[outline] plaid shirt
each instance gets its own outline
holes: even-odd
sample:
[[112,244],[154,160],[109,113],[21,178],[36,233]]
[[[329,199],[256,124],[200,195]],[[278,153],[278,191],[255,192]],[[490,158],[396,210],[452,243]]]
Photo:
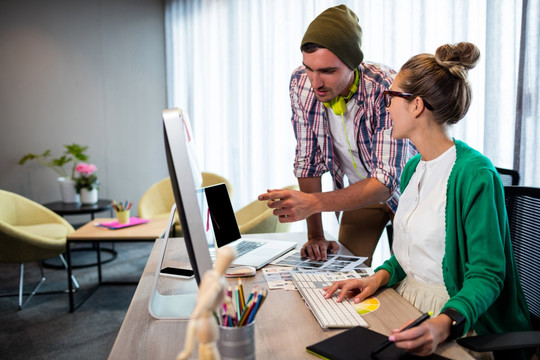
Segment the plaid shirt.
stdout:
[[[399,179],[405,163],[417,150],[406,140],[397,140],[392,138],[392,123],[384,105],[383,91],[389,89],[395,76],[395,71],[383,65],[363,62],[359,67],[360,80],[359,89],[350,100],[356,102],[352,111],[354,115],[354,130],[360,158],[370,177],[376,178],[391,190],[392,195],[386,202],[395,213],[400,193],[399,188]],[[335,189],[343,188],[343,171],[334,152],[328,125],[327,111],[322,102],[318,101],[306,74],[305,67],[301,66],[293,72],[290,83],[290,92],[292,112],[292,121],[297,141],[294,171],[296,177],[319,177],[327,171],[331,172]]]

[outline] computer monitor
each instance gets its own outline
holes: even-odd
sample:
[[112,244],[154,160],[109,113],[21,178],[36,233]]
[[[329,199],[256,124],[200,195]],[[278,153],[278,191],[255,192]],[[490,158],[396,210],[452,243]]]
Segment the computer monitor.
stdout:
[[[202,175],[197,161],[193,137],[189,120],[180,109],[167,109],[162,112],[166,156],[173,193],[182,228],[183,235],[190,263],[194,272],[197,285],[201,282],[202,277],[206,271],[212,269],[212,262],[208,246],[209,236],[213,236],[211,225],[204,227],[203,219],[209,216],[208,206],[203,192],[199,189],[202,184]],[[149,310],[152,316],[159,319],[168,319],[189,318],[196,301],[196,288],[189,294],[166,295],[159,292],[157,287],[159,275],[167,247],[168,233],[166,235],[155,276],[152,295],[149,304]],[[173,218],[173,211],[171,211],[170,222]],[[184,283],[179,286],[186,286]]]
[[204,192],[196,192],[202,185],[202,177],[194,151],[194,142],[189,123],[183,113],[178,109],[163,110],[163,118],[165,145],[165,149],[173,193],[182,228],[183,235],[191,264],[194,272],[198,284],[206,271],[212,268],[212,263],[208,247],[207,236],[203,222],[203,211],[205,207]]

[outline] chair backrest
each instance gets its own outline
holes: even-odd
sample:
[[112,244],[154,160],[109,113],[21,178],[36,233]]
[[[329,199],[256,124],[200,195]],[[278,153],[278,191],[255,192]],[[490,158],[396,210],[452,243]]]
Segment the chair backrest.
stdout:
[[0,222],[6,222],[11,224],[15,224],[17,214],[16,213],[17,205],[16,207],[16,202],[19,196],[16,194],[0,189]]
[[7,263],[21,263],[52,258],[65,251],[66,241],[66,236],[74,232],[74,228],[63,218],[42,205],[21,195],[0,189],[0,262]]
[[229,196],[232,202],[233,194],[233,188],[231,183],[224,177],[220,175],[214,173],[208,172],[202,172],[202,178],[203,180],[202,187],[204,187],[221,183],[225,183]]
[[517,170],[495,167],[498,172],[500,176],[504,186],[515,186],[519,185],[520,176],[518,171]]
[[[154,184],[144,193],[139,202],[138,209],[138,215],[143,218],[168,217],[171,208],[174,202],[174,195],[172,190],[170,178],[168,177]],[[225,183],[230,196],[232,199],[233,188],[228,180],[221,176],[210,172],[202,172],[203,183],[202,186],[207,186],[220,183]]]
[[[277,217],[273,215],[273,209],[269,208],[266,202],[255,200],[235,212],[236,217],[241,234],[265,233],[284,232],[288,232],[291,225],[290,223],[280,223]],[[288,190],[297,190],[300,188],[296,184],[282,188]]]
[[151,186],[143,195],[139,201],[138,210],[138,215],[143,218],[153,218],[162,214],[169,212],[174,202],[174,196],[172,191],[170,179],[169,178],[165,178]]
[[534,329],[539,329],[540,323],[540,215],[540,188],[517,186],[505,186],[505,198],[510,227],[511,238],[516,264],[531,316]]

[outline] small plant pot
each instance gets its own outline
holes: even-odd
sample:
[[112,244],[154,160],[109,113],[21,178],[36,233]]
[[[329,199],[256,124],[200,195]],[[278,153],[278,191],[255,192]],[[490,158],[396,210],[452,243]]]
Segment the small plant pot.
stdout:
[[83,189],[80,189],[80,199],[81,203],[86,204],[93,204],[97,203],[98,199],[98,190],[94,188],[94,189],[89,190],[85,188],[81,188]]

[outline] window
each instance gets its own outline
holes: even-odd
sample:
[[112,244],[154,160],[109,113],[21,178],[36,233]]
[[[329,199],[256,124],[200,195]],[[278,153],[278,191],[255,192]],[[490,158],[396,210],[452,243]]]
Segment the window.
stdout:
[[[465,119],[452,128],[452,135],[484,153],[499,167],[513,168],[517,157],[523,185],[540,186],[538,107],[539,58],[538,53],[539,0],[510,1],[464,0],[430,1],[371,0],[351,1],[227,0],[168,0],[166,10],[168,62],[168,106],[183,108],[191,118],[203,168],[227,177],[239,191],[235,193],[235,207],[245,205],[268,188],[283,187],[297,182],[292,173],[295,143],[292,127],[288,85],[292,70],[301,64],[300,41],[309,23],[326,8],[344,3],[357,13],[363,30],[363,52],[367,61],[384,63],[398,70],[409,57],[422,52],[433,53],[441,44],[468,41],[475,43],[482,52],[480,63],[468,74],[473,88],[473,103]],[[522,113],[516,117],[518,86],[522,88]],[[517,139],[518,151],[514,152],[516,123],[522,127]],[[529,22],[521,21],[524,13]]]

